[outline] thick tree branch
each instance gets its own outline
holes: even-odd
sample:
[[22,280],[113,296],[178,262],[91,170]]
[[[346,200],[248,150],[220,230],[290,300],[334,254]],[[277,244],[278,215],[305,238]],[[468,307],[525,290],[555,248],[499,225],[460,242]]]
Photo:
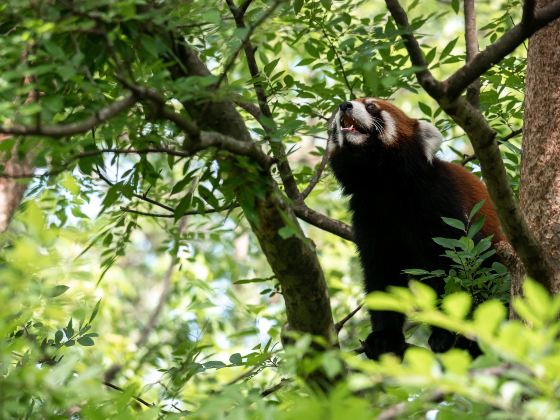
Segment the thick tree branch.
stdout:
[[3,134],[23,136],[28,136],[32,135],[56,138],[66,137],[78,134],[83,134],[111,119],[126,110],[132,107],[137,101],[136,95],[130,94],[124,98],[115,102],[100,110],[90,117],[79,122],[49,126],[38,125],[34,126],[10,125],[0,126],[0,133]]
[[[451,98],[455,97],[460,95],[464,89],[493,66],[512,52],[522,43],[534,33],[551,22],[560,17],[560,1],[558,0],[547,6],[534,11],[534,1],[530,0],[524,4],[524,14],[520,23],[512,28],[496,41],[481,52],[468,63],[457,71],[444,82],[446,95]],[[388,0],[387,3],[397,3],[393,0]],[[532,11],[534,16],[529,15]]]
[[293,203],[293,209],[296,215],[301,219],[314,226],[348,240],[353,242],[353,237],[352,230],[350,226],[342,222],[324,215],[312,209],[311,209],[301,202]]
[[443,94],[443,87],[441,82],[437,81],[429,70],[421,48],[417,40],[414,36],[405,11],[401,6],[398,0],[386,0],[386,4],[393,18],[402,32],[402,36],[413,66],[417,67],[416,75],[421,86],[434,98],[440,98]]

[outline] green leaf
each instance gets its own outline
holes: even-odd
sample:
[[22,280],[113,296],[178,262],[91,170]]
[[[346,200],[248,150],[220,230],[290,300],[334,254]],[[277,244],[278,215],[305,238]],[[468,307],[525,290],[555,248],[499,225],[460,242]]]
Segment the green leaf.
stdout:
[[398,312],[405,312],[411,307],[410,303],[398,297],[382,292],[374,292],[367,295],[365,299],[364,304],[367,308],[377,310],[390,310]]
[[461,245],[458,240],[449,238],[435,237],[437,238],[432,238],[433,241],[439,245],[447,249],[454,249],[457,247],[461,247]]
[[482,200],[473,206],[469,215],[469,220],[472,220],[473,218],[479,211],[483,206],[485,202],[485,200]]
[[231,355],[229,359],[230,363],[231,363],[238,366],[243,364],[242,359],[242,355],[241,357],[240,353],[235,353]]
[[436,47],[433,47],[425,56],[426,63],[429,64],[434,60],[436,53]]
[[467,235],[469,238],[473,239],[476,235],[482,228],[484,224],[485,219],[484,217],[480,217],[470,226],[468,230]]
[[294,0],[293,9],[294,9],[294,13],[297,15],[300,11],[304,3],[304,0]]
[[65,332],[67,337],[71,337],[74,335],[73,322],[73,321],[71,317],[67,325],[67,326],[64,330]]
[[332,379],[336,377],[341,371],[343,367],[341,361],[336,357],[334,353],[330,352],[326,352],[328,353],[324,353],[321,362],[323,368],[327,376]]
[[174,213],[174,219],[177,220],[181,218],[190,207],[191,206],[192,198],[192,194],[188,193],[190,194],[188,194],[182,198],[176,207]]
[[418,281],[410,281],[409,288],[413,294],[416,298],[417,304],[423,308],[431,308],[435,307],[437,296],[436,292],[429,286],[425,284]]
[[287,239],[298,234],[297,233],[291,226],[285,226],[281,228],[278,231],[279,236],[283,239]]
[[53,288],[50,293],[50,297],[55,297],[59,296],[63,294],[68,290],[69,290],[69,286],[63,285],[58,285],[54,287]]
[[468,314],[470,310],[472,301],[471,297],[468,293],[464,292],[457,292],[445,297],[442,304],[444,311],[452,317],[456,319],[464,319]]
[[256,283],[260,283],[272,280],[276,278],[276,276],[274,275],[266,278],[258,278],[244,279],[238,280],[233,282],[233,284],[243,284]]
[[170,195],[173,195],[184,190],[185,186],[192,180],[192,178],[191,174],[189,174],[175,184],[172,189]]
[[100,307],[101,299],[99,299],[96,304],[89,319],[88,324],[91,324],[93,320],[94,320],[98,313]]
[[464,232],[466,230],[465,227],[464,223],[460,220],[452,218],[442,217],[442,220],[448,225]]
[[418,105],[420,109],[423,113],[429,117],[433,116],[432,115],[432,111],[430,107],[426,104],[422,102],[418,102]]
[[198,188],[198,192],[201,197],[213,208],[218,208],[219,206],[219,201],[216,199],[211,191],[203,185],[199,185]]
[[63,331],[61,330],[57,330],[55,334],[55,343],[58,344],[61,342],[64,336]]
[[332,5],[332,0],[321,0],[321,3],[325,10],[329,11]]
[[477,329],[479,332],[489,335],[493,333],[501,322],[505,319],[506,311],[503,305],[499,301],[491,300],[483,303],[477,308],[474,314],[474,322]]
[[458,0],[452,0],[451,3],[452,8],[455,13],[457,14],[459,13],[460,1]]
[[226,367],[226,364],[220,361],[208,361],[207,363],[206,361],[203,365],[205,369],[218,369]]
[[441,60],[450,54],[453,49],[457,43],[458,39],[459,38],[455,38],[446,45],[440,54],[440,60]]
[[270,75],[277,65],[280,59],[281,58],[276,58],[278,59],[273,60],[265,65],[263,69],[264,74],[266,74],[267,76],[271,76]]
[[420,269],[407,269],[402,271],[404,271],[404,273],[415,276],[420,276],[427,275],[431,274],[431,272],[426,270]]
[[95,344],[93,339],[87,336],[86,336],[79,338],[77,341],[80,345],[85,346],[92,346]]

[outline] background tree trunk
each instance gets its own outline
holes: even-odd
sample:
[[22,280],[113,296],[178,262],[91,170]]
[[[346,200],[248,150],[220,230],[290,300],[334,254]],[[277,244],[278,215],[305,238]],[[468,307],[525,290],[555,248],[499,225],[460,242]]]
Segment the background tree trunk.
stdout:
[[[560,292],[560,72],[560,21],[556,21],[533,35],[529,40],[527,69],[522,161],[521,170],[520,205],[530,228],[541,245],[553,273],[552,292],[556,293]],[[514,273],[512,280],[512,294],[520,294],[524,273]],[[536,7],[542,7],[552,3],[552,0],[539,0]]]
[[[0,232],[4,232],[8,227],[10,222],[22,199],[27,187],[27,180],[23,179],[17,179],[17,175],[27,174],[32,171],[32,167],[30,161],[27,157],[21,158],[17,155],[17,151],[15,147],[10,157],[5,153],[0,156],[0,163],[3,167],[3,172],[8,176],[0,178]],[[0,136],[0,141],[8,139],[8,136]],[[10,179],[9,175],[15,177]]]

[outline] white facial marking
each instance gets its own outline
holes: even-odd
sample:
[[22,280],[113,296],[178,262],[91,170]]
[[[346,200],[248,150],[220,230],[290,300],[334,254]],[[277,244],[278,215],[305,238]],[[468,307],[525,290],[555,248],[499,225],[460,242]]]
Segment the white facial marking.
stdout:
[[397,137],[396,125],[395,121],[388,111],[381,111],[381,116],[383,120],[384,124],[383,130],[379,136],[383,143],[387,145],[394,143]]
[[340,110],[335,114],[333,125],[336,125],[336,136],[337,146],[341,147],[343,144],[344,137],[342,131],[342,129],[340,120],[341,118],[341,114]]
[[370,113],[366,109],[365,105],[361,102],[357,101],[351,101],[353,106],[350,114],[360,125],[369,130],[373,124],[373,119]]
[[420,120],[418,122],[419,126],[420,138],[422,139],[423,143],[424,152],[429,163],[431,163],[435,154],[439,149],[443,140],[442,136],[438,129],[430,123]]

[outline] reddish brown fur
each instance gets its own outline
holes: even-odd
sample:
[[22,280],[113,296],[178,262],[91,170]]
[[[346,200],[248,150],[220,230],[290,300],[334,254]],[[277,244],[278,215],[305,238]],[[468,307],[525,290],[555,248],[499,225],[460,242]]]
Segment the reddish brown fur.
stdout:
[[481,232],[484,237],[493,235],[492,242],[495,243],[506,240],[501,230],[500,223],[485,186],[483,182],[465,168],[456,164],[445,162],[448,169],[452,172],[457,183],[457,187],[460,193],[459,195],[464,201],[462,203],[465,209],[472,209],[479,201],[486,200],[478,215],[485,216],[485,222]]

